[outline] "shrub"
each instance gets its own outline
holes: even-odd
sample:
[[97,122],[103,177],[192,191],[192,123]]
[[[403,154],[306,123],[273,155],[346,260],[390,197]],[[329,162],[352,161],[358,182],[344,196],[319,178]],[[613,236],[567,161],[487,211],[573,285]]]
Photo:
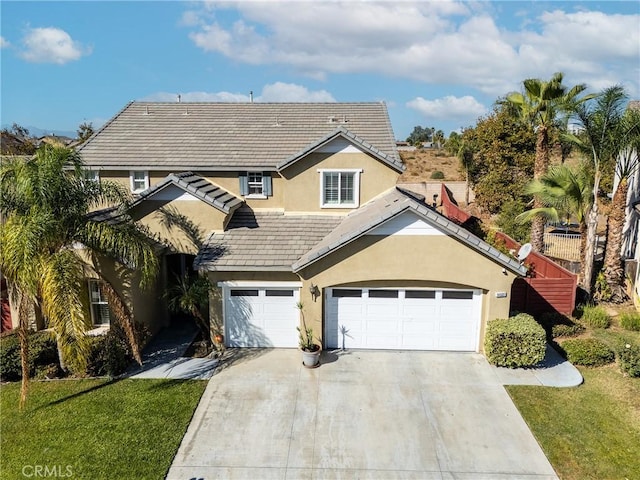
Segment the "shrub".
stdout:
[[129,346],[123,331],[113,325],[106,334],[89,338],[89,349],[87,360],[86,368],[82,370],[78,366],[69,365],[74,374],[84,376],[109,376],[113,377],[122,374],[126,369],[132,359]]
[[613,362],[615,357],[614,353],[606,343],[594,338],[587,338],[583,339],[573,339],[562,342],[561,347],[564,351],[568,360],[572,363],[585,366],[601,366]]
[[627,330],[636,331],[640,331],[640,313],[625,313],[620,316],[619,321],[621,327]]
[[581,324],[573,323],[568,325],[562,324],[553,325],[551,330],[551,334],[552,338],[563,337],[574,337],[579,335],[583,333],[585,329]]
[[621,371],[627,374],[631,377],[640,377],[640,345],[636,344],[626,344],[617,350],[618,359]]
[[581,322],[590,327],[595,328],[606,328],[610,326],[611,320],[610,316],[603,307],[590,305],[585,305],[582,310]]
[[505,233],[522,244],[529,242],[530,238],[531,225],[531,221],[523,222],[515,218],[526,210],[526,203],[518,199],[505,201],[500,207],[499,214],[496,220],[496,225]]
[[513,368],[534,366],[544,359],[546,348],[546,337],[544,329],[539,325],[531,315],[521,313],[508,319],[497,319],[488,323],[485,339],[485,353],[489,362],[495,365]]
[[[29,333],[29,353],[28,360],[30,376],[40,376],[49,375],[54,371],[58,371],[59,369],[57,344],[54,335],[50,332],[44,331]],[[22,378],[19,337],[17,333],[13,333],[0,339],[0,378],[4,381],[16,381]]]
[[431,173],[430,178],[433,179],[444,179],[445,177],[444,173],[443,172],[438,170]]

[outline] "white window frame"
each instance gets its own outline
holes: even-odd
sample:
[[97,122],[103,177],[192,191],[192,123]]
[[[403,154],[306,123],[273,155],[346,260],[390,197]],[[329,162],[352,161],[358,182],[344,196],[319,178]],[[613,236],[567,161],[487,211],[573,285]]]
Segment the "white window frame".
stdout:
[[98,183],[100,180],[100,174],[99,170],[95,169],[86,169],[83,171],[83,175],[85,180],[94,182]]
[[[318,169],[320,176],[320,186],[319,199],[321,208],[358,208],[359,204],[360,175],[363,170],[361,169]],[[327,174],[333,174],[335,173],[341,174],[346,173],[353,174],[353,202],[349,203],[340,203],[340,198],[338,203],[335,204],[331,203],[325,203],[325,178]],[[338,195],[340,195],[341,187],[340,188],[341,180],[341,175],[340,177],[338,191]]]
[[[90,312],[92,323],[95,327],[102,326],[106,326],[110,325],[111,319],[111,313],[109,313],[109,322],[104,322],[95,317],[97,316],[94,310],[94,306],[99,305],[106,305],[108,309],[108,302],[103,298],[101,289],[100,289],[98,280],[89,279],[88,282],[89,302]],[[93,296],[93,286],[97,287],[97,290],[99,298],[97,301],[94,301]]]
[[[149,178],[148,171],[136,170],[130,170],[130,186],[132,193],[139,193],[149,188]],[[137,181],[141,181],[135,179],[135,173],[144,173],[144,188],[136,188],[135,183]]]
[[[245,198],[259,199],[263,199],[267,198],[264,192],[264,173],[261,171],[247,171],[247,183],[248,193]],[[260,192],[258,193],[251,193],[251,188],[258,188],[259,186]],[[251,181],[251,175],[259,176],[259,181],[255,180]]]

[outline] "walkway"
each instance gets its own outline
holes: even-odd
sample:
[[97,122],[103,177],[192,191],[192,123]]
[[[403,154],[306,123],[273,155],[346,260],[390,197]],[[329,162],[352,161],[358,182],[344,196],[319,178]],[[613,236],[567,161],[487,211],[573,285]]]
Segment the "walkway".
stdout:
[[136,365],[129,370],[127,377],[138,379],[155,379],[159,378],[170,379],[209,379],[213,374],[218,363],[218,359],[204,358],[191,358],[182,356],[196,337],[198,332],[197,327],[191,322],[176,322],[158,333],[145,348],[142,353],[143,363],[142,367]]

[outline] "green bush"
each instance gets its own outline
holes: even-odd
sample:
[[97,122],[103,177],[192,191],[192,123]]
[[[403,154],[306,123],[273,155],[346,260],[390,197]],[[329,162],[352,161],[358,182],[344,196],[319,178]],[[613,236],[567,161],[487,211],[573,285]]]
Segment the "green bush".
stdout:
[[487,360],[494,365],[513,368],[534,366],[544,359],[546,348],[546,337],[544,329],[539,325],[531,315],[521,313],[508,319],[497,319],[488,323],[484,347]]
[[640,331],[640,313],[625,313],[620,316],[619,321],[621,327],[627,330],[636,331]]
[[496,220],[496,224],[500,230],[522,244],[529,242],[530,238],[531,225],[531,221],[523,222],[515,218],[526,210],[526,203],[518,199],[505,201],[500,207],[499,214]]
[[89,350],[85,369],[81,369],[76,365],[69,365],[75,375],[86,376],[109,376],[113,377],[122,374],[126,369],[132,359],[132,355],[124,333],[120,328],[113,326],[106,334],[89,338]]
[[[44,331],[29,333],[29,353],[28,357],[29,371],[29,376],[38,376],[51,375],[53,371],[59,371],[59,363],[57,345],[54,335],[50,332]],[[0,340],[0,378],[4,381],[16,381],[22,378],[19,337],[16,333],[4,336]]]
[[640,345],[634,344],[626,344],[617,350],[618,361],[622,372],[627,374],[631,377],[640,377]]
[[444,179],[445,177],[444,173],[443,172],[438,170],[431,173],[430,178],[433,179]]
[[614,352],[606,343],[594,338],[587,338],[583,339],[573,339],[562,342],[561,347],[564,351],[568,360],[574,364],[586,366],[601,366],[613,362],[615,358]]
[[611,318],[603,307],[590,305],[587,305],[582,308],[582,315],[580,319],[582,323],[590,327],[595,328],[608,328],[611,323]]
[[552,327],[551,334],[552,338],[563,337],[574,337],[579,335],[583,333],[585,329],[582,325],[575,323],[569,324],[571,325],[561,324],[553,325]]

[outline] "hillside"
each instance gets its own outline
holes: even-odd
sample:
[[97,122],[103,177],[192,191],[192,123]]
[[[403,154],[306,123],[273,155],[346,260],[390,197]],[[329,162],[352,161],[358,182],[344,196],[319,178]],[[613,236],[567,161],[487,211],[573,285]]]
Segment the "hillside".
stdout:
[[399,178],[399,183],[407,183],[437,181],[431,178],[432,173],[436,171],[441,171],[444,175],[444,180],[449,181],[464,181],[464,176],[459,170],[459,162],[457,158],[449,156],[444,150],[428,149],[423,149],[412,151],[399,151],[400,155],[407,168],[405,172]]

